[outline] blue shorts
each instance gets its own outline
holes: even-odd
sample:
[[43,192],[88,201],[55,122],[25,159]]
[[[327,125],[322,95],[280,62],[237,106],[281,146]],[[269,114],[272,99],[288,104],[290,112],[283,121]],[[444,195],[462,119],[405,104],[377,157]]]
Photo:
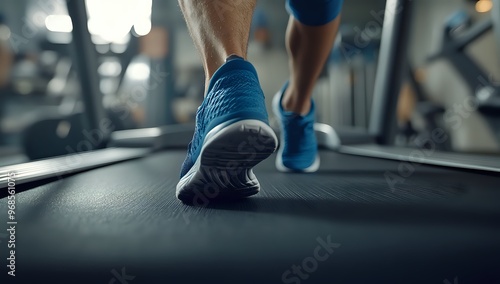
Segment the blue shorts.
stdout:
[[317,26],[324,25],[332,21],[340,14],[343,2],[343,0],[287,0],[286,7],[289,13],[302,24],[312,26]]

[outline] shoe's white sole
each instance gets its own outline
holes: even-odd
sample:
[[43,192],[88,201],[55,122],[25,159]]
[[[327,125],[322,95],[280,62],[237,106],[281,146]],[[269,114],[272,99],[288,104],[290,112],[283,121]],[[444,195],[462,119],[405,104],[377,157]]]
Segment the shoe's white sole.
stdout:
[[250,119],[220,125],[211,130],[206,136],[199,156],[187,174],[183,176],[177,185],[176,192],[176,197],[185,203],[201,206],[206,206],[210,201],[225,199],[235,199],[250,196],[259,192],[260,185],[252,170],[253,167],[270,156],[276,150],[278,141],[276,135],[270,126],[259,120]]
[[272,103],[272,108],[278,122],[280,126],[281,131],[280,132],[280,147],[279,147],[275,163],[277,170],[283,172],[297,172],[310,173],[315,172],[319,169],[320,163],[320,159],[319,154],[317,154],[315,160],[312,165],[306,168],[302,169],[291,169],[285,166],[282,159],[284,147],[283,146],[284,137],[283,126],[280,117],[280,102],[281,92],[278,92],[274,97]]

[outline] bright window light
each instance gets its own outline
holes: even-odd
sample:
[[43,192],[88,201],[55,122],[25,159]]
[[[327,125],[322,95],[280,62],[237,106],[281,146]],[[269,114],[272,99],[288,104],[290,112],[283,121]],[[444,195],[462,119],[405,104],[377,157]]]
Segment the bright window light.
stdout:
[[66,15],[50,15],[46,17],[45,21],[45,25],[48,30],[54,32],[62,32],[67,33],[72,32],[73,28],[70,16]]
[[138,36],[148,34],[151,29],[152,0],[86,0],[87,8],[89,17],[88,26],[91,34],[99,37],[108,43],[126,44],[130,39],[129,37],[125,43],[122,41],[130,32],[133,27]]

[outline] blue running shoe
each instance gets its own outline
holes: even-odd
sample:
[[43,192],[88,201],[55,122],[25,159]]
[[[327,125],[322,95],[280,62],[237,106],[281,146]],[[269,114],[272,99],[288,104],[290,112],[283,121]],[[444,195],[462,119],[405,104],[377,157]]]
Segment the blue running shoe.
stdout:
[[282,106],[282,98],[289,83],[286,83],[281,90],[277,93],[273,99],[273,111],[280,124],[281,134],[281,141],[276,160],[276,166],[279,171],[288,172],[292,171],[297,172],[314,172],[318,170],[320,163],[320,159],[318,153],[317,141],[314,129],[315,115],[315,108],[313,100],[311,103],[311,109],[309,113],[304,116],[291,112],[285,111]]
[[260,86],[255,68],[248,62],[238,57],[229,60],[215,72],[210,82],[207,95],[198,110],[196,116],[196,125],[193,139],[189,145],[187,156],[182,166],[181,177],[176,189],[176,197],[185,203],[204,206],[213,200],[241,198],[255,194],[259,192],[260,186],[252,170],[254,166],[271,155],[276,149],[278,141],[274,132],[269,125],[264,96]]

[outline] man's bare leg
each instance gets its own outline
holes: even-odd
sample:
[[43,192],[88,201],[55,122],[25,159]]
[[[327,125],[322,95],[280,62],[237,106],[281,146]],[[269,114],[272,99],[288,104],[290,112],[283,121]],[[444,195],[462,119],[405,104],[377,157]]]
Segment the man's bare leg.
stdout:
[[242,1],[228,0],[179,0],[180,6],[186,20],[191,36],[201,55],[206,76],[206,86],[214,73],[225,61],[228,56],[232,55],[236,55],[246,59],[248,42],[251,23],[256,0],[246,0]]
[[276,160],[276,166],[279,171],[287,172],[291,171],[300,172],[314,172],[318,170],[320,165],[320,157],[318,153],[318,144],[314,128],[315,118],[314,104],[311,99],[314,87],[334,44],[340,21],[340,16],[343,0],[287,0],[286,3],[290,16],[286,37],[286,45],[289,56],[290,76],[288,81],[273,99],[273,110],[280,124],[281,132],[281,145]]
[[313,89],[319,76],[330,53],[337,34],[340,21],[340,15],[334,20],[322,26],[308,26],[301,23],[291,16],[289,21],[286,40],[289,57],[289,62],[291,71],[289,85],[284,95],[282,103],[285,110],[304,115],[308,113],[311,105],[311,100]]
[[258,193],[260,189],[260,185],[252,169],[256,165],[268,157],[276,150],[278,139],[269,124],[264,95],[261,88],[256,70],[251,63],[245,60],[252,16],[256,0],[178,0],[185,17],[192,37],[201,55],[206,75],[206,85],[205,98],[196,115],[196,127],[192,142],[189,144],[186,158],[181,169],[181,178],[176,188],[176,196],[184,202],[204,206],[214,200],[242,198]]

